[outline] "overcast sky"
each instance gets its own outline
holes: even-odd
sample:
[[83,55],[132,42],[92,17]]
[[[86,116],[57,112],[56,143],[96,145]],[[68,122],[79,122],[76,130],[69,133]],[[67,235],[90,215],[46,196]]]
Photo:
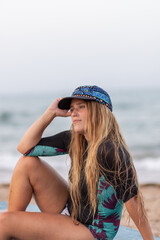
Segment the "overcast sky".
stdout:
[[55,91],[73,89],[79,85],[88,84],[94,84],[107,88],[141,87],[145,86],[150,87],[160,87],[160,1],[158,0],[95,0],[39,0],[0,0],[0,93],[9,92],[22,92]]

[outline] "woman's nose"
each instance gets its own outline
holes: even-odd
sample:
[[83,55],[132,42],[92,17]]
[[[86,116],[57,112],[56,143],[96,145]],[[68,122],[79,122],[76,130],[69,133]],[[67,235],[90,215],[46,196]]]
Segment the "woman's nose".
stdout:
[[71,115],[73,116],[77,116],[78,114],[78,108],[74,108],[72,111]]

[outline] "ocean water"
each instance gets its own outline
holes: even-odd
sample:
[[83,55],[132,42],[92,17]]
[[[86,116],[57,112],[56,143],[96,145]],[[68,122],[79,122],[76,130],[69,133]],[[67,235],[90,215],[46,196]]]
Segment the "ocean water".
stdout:
[[[139,181],[141,183],[160,183],[160,89],[141,89],[137,90],[133,89],[123,90],[112,90],[109,92],[111,96],[113,105],[113,112],[117,119],[134,160],[134,163],[137,170]],[[21,155],[16,149],[21,138],[27,129],[45,110],[54,99],[60,96],[65,96],[65,93],[33,94],[1,95],[0,98],[0,184],[5,183],[9,183],[11,178],[14,167],[16,163]],[[69,169],[70,161],[69,157],[64,155],[64,156],[49,157],[43,159],[54,167],[61,174],[67,179],[67,174]],[[48,127],[44,133],[44,136],[48,136],[70,128],[71,122],[70,118],[56,118]]]

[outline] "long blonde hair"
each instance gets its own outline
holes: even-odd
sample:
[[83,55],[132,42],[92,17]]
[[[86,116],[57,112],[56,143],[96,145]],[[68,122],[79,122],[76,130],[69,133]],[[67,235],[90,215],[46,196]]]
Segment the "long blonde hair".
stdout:
[[[88,146],[86,150],[85,141],[86,143],[85,137],[81,134],[75,133],[73,128],[72,130],[72,134],[70,147],[69,152],[71,159],[71,168],[69,176],[70,182],[70,193],[73,205],[72,214],[72,218],[76,221],[78,215],[81,210],[80,200],[81,200],[80,184],[80,180],[83,163],[84,159],[85,151],[87,151],[87,157],[85,167],[85,174],[88,193],[88,199],[94,216],[96,212],[97,204],[97,188],[100,175],[102,175],[106,172],[110,173],[111,170],[103,168],[100,164],[97,159],[97,154],[99,146],[105,141],[111,142],[114,149],[114,161],[115,167],[112,172],[116,179],[117,173],[121,183],[124,184],[124,179],[122,182],[122,171],[120,174],[121,166],[119,165],[120,161],[119,150],[120,148],[124,157],[126,157],[125,152],[127,152],[130,158],[131,163],[128,168],[126,164],[126,177],[128,174],[129,168],[132,168],[134,177],[131,181],[130,191],[135,184],[135,180],[138,186],[137,175],[133,163],[132,158],[129,153],[127,146],[122,135],[118,124],[115,117],[109,109],[105,106],[97,102],[93,101],[86,101],[86,104],[88,112],[88,123],[87,128]],[[140,205],[143,210],[143,205],[138,189],[138,197]],[[107,152],[105,156],[107,157]]]

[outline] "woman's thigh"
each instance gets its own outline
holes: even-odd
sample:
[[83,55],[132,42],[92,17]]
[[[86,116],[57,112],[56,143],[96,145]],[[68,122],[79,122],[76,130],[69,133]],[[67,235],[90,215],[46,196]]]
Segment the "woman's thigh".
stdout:
[[[23,202],[23,198],[26,195],[30,185],[33,190],[34,195],[37,203],[41,211],[52,213],[60,213],[65,206],[68,199],[69,193],[68,183],[48,164],[37,157],[22,157],[19,161],[16,167],[12,178],[10,190],[9,204],[12,206],[10,210],[24,210],[22,209],[14,208],[13,205],[19,201]],[[26,186],[26,191],[24,190]]]
[[71,217],[58,214],[39,213],[23,212],[10,212],[0,215],[0,226],[1,224],[0,232],[0,236],[3,236],[3,240],[11,238],[15,239],[26,240],[30,239],[31,240],[36,240],[34,239],[43,240],[65,240],[93,240],[94,238],[90,232],[87,227],[80,223],[77,225],[73,223]]
[[68,184],[59,173],[48,164],[44,161],[40,160],[40,162],[37,171],[39,173],[35,176],[34,172],[30,177],[30,181],[32,181],[34,190],[35,198],[36,201],[41,210],[46,212],[53,213],[60,213],[63,209],[65,206],[68,199],[69,193],[69,188]]

